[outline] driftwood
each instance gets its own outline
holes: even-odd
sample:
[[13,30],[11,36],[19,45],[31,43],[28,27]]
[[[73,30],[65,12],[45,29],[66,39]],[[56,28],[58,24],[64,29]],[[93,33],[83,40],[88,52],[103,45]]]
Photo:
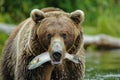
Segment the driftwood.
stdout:
[[107,50],[112,49],[120,49],[120,38],[115,38],[104,34],[100,34],[95,36],[91,36],[85,35],[84,38],[85,48],[86,48],[91,45],[95,46],[97,49],[100,49],[104,50],[109,49]]
[[15,25],[11,25],[0,23],[0,31],[2,32],[6,32],[4,33],[10,34],[11,30],[12,32],[15,27]]
[[[84,35],[84,44],[85,48],[87,48],[92,45],[96,47],[98,49],[106,49],[104,50],[109,49],[120,49],[120,38],[115,38],[108,35],[102,34],[98,34],[100,35],[92,36],[88,35]],[[1,24],[0,25],[0,31],[5,32],[5,33],[10,34],[11,30],[12,32],[15,27],[15,25]]]

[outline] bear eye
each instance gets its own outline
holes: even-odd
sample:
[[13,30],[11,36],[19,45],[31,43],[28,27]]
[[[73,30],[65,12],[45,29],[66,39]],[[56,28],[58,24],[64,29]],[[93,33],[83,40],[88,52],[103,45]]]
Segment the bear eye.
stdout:
[[65,39],[66,39],[67,35],[64,33],[60,35]]
[[53,34],[48,34],[47,37],[49,39],[51,39],[52,35]]

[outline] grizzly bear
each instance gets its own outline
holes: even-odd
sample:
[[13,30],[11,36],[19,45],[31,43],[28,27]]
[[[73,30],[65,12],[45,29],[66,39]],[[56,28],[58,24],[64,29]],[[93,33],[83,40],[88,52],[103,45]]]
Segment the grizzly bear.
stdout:
[[38,9],[34,9],[31,11],[30,18],[27,19],[20,24],[16,28],[11,34],[8,39],[3,50],[2,62],[1,67],[2,80],[83,80],[84,78],[84,70],[85,62],[84,58],[83,39],[83,34],[81,26],[80,26],[84,19],[84,12],[80,10],[77,10],[73,12],[69,13],[63,11],[63,10],[56,8],[44,8],[40,10]]

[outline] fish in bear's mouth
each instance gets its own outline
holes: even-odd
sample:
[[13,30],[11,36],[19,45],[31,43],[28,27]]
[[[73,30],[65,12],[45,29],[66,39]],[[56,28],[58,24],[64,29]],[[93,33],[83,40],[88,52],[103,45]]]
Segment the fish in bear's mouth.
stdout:
[[[31,70],[36,68],[47,62],[51,61],[52,66],[53,65],[57,65],[62,64],[62,59],[61,61],[59,57],[61,57],[60,53],[56,52],[53,56],[54,56],[55,60],[51,60],[49,53],[50,52],[45,52],[43,53],[42,53],[31,60],[28,66],[28,69]],[[65,53],[65,55],[64,59],[67,59],[75,63],[79,63],[80,61],[79,57],[78,56],[67,53]]]
[[67,53],[67,51],[66,51],[64,43],[62,39],[60,38],[54,38],[51,43],[49,48],[48,51],[42,53],[31,60],[28,66],[28,69],[31,69],[29,70],[34,69],[38,67],[47,62],[51,62],[52,65],[58,65],[63,63],[61,62],[65,59],[67,59],[75,63],[79,63],[80,60],[78,56],[71,54]]

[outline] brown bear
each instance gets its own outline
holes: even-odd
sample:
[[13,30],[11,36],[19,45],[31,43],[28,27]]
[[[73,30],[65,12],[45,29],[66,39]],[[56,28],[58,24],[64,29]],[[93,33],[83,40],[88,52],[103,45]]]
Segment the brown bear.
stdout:
[[[2,63],[1,68],[2,80],[83,80],[84,78],[84,68],[85,62],[84,58],[83,39],[83,34],[82,30],[80,26],[84,19],[84,15],[83,11],[79,10],[70,13],[64,12],[64,11],[57,8],[44,8],[40,10],[36,9],[32,10],[29,18],[22,22],[11,34],[7,41],[3,50]],[[38,56],[39,58],[39,54],[43,61],[43,62],[40,61],[42,64],[33,69],[29,68],[29,64]],[[76,55],[79,61],[78,63],[72,61]],[[42,54],[46,54],[44,55],[42,57]],[[47,61],[44,60],[47,59]]]

